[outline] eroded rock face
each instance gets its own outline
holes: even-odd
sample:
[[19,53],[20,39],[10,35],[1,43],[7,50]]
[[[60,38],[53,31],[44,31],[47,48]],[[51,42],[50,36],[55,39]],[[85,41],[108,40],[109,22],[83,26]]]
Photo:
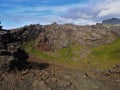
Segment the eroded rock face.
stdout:
[[27,42],[35,40],[38,42],[33,45],[33,46],[40,50],[48,51],[51,50],[55,50],[68,47],[69,46],[73,44],[85,45],[93,47],[96,46],[104,44],[108,44],[112,42],[119,36],[120,36],[119,33],[120,32],[119,27],[115,27],[109,28],[105,27],[101,24],[97,23],[99,24],[88,26],[79,26],[71,24],[68,24],[60,25],[56,23],[54,23],[50,25],[43,25],[45,26],[39,25],[35,25],[25,26],[25,27],[13,30],[11,30],[12,34],[13,37],[14,35],[14,39],[15,39],[19,40],[23,42]]
[[40,50],[49,51],[51,49],[51,45],[49,39],[44,35],[46,34],[41,33],[39,36],[37,44],[37,48]]
[[115,34],[110,30],[112,29],[106,28],[101,24],[99,24],[91,26],[79,26],[68,24],[62,25],[54,24],[50,24],[52,25],[47,25],[43,27],[44,31],[45,32],[40,33],[38,40],[38,44],[36,45],[40,48],[44,48],[45,47],[50,48],[47,50],[54,50],[68,47],[69,46],[72,44],[86,45],[89,46],[96,46],[104,44],[108,44],[114,41],[116,38]]
[[34,40],[37,38],[38,38],[39,35],[43,30],[41,25],[29,25],[31,26],[27,26],[20,28],[11,30],[11,32],[14,37],[14,38],[18,40],[18,39],[22,41],[22,42],[26,42]]
[[110,28],[113,33],[117,36],[120,37],[120,26],[115,26]]

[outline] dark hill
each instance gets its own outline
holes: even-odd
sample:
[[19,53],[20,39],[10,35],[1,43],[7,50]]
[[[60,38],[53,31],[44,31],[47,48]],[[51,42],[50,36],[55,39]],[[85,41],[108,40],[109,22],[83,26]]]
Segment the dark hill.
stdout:
[[120,19],[116,18],[112,18],[110,19],[105,20],[101,23],[106,24],[114,25],[119,24],[120,24]]

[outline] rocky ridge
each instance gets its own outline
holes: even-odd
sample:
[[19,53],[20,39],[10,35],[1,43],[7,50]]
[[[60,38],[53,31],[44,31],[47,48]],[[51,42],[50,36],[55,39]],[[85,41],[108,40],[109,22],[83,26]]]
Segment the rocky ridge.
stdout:
[[37,41],[34,47],[38,48],[38,49],[47,51],[51,50],[55,50],[67,47],[73,44],[83,45],[90,46],[92,47],[101,45],[106,44],[108,44],[112,42],[118,37],[119,37],[119,33],[120,31],[119,27],[115,27],[109,28],[105,27],[101,24],[98,24],[90,26],[79,26],[70,24],[60,25],[56,23],[54,23],[50,25],[41,26],[43,25],[32,25],[23,27],[18,29],[12,30],[11,31],[13,36],[14,36],[18,39],[19,39],[24,42],[27,41],[29,42],[35,40]]

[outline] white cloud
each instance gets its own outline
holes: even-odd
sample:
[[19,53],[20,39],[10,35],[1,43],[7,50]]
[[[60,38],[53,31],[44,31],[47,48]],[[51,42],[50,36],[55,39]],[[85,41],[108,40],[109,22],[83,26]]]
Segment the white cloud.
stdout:
[[103,17],[112,15],[116,15],[120,16],[120,8],[119,10],[120,6],[120,0],[107,0],[107,2],[106,2],[102,5],[100,5],[101,7],[100,6],[101,10],[97,16],[98,17]]
[[[53,22],[56,22],[61,24],[66,23],[71,23],[79,25],[84,25],[89,24],[87,25],[96,24],[94,23],[99,22],[107,18],[116,17],[120,17],[120,9],[119,11],[120,4],[120,0],[89,0],[90,2],[86,4],[87,3],[81,4],[81,3],[69,5],[53,6],[47,5],[49,6],[43,6],[37,5],[39,6],[33,6],[29,7],[21,6],[18,7],[14,5],[14,9],[9,10],[7,11],[8,10],[3,11],[6,13],[8,12],[9,14],[8,16],[7,13],[5,17],[10,20],[11,20],[12,23],[14,23],[24,26],[22,25],[29,24],[38,24],[36,23],[45,24],[49,24]],[[42,2],[45,3],[55,1],[53,0],[46,0]],[[48,11],[48,13],[45,12],[45,15],[44,12],[44,11]],[[18,0],[20,1],[22,0]]]
[[[45,17],[41,17],[39,21],[38,19],[38,24],[41,19],[41,24],[45,25],[46,24],[51,24],[52,22],[56,22],[60,24],[70,23],[78,25],[91,25],[97,23],[89,19],[81,19],[79,18],[75,20],[71,18],[67,19],[69,18],[66,18],[58,16],[43,16]],[[36,21],[35,20],[35,22],[36,22]],[[34,22],[33,21],[33,23],[34,23]]]

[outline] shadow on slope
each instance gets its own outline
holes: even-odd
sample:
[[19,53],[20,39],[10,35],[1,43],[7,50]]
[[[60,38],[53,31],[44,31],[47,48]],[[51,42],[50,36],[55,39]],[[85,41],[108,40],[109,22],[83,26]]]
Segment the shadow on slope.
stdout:
[[45,69],[49,67],[49,64],[45,63],[42,63],[30,62],[27,61],[29,57],[29,56],[25,51],[25,50],[20,48],[16,51],[18,52],[13,53],[13,55],[15,59],[10,62],[9,67],[9,71],[14,71],[19,70],[20,71],[28,69],[36,69],[41,70]]

